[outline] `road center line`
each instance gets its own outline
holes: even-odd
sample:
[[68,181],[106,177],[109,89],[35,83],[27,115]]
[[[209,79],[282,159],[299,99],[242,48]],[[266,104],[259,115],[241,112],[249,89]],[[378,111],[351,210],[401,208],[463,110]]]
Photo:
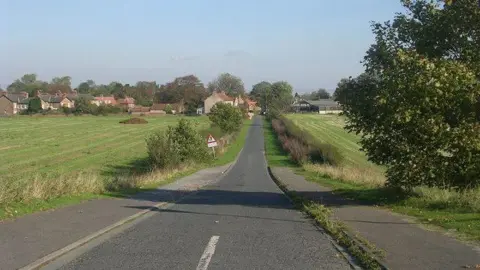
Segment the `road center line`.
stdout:
[[212,236],[203,253],[202,257],[201,257],[196,269],[197,270],[207,270],[208,266],[213,255],[215,251],[216,246],[219,239],[219,236]]

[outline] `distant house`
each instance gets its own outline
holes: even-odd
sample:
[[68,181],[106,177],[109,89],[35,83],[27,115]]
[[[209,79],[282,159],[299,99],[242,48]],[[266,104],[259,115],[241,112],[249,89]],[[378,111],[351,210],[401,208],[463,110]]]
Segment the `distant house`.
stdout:
[[152,105],[151,109],[151,113],[163,113],[167,112],[165,110],[168,105],[170,105],[172,109],[172,113],[174,114],[179,113],[184,113],[185,109],[185,107],[182,100],[181,102],[173,103],[156,103]]
[[337,114],[341,112],[343,110],[342,109],[339,103],[331,99],[322,99],[318,100],[300,100],[296,101],[293,105],[293,108],[295,112],[316,112],[320,114],[324,114],[331,113]]
[[80,99],[78,98],[83,98],[89,102],[91,103],[94,99],[94,96],[93,96],[89,94],[79,94],[76,90],[72,90],[72,92],[66,94],[66,97],[72,101],[75,102],[75,100]]
[[234,98],[229,96],[224,92],[223,91],[221,92],[215,92],[204,100],[204,113],[208,114],[216,103],[223,103],[230,104],[233,106],[238,106],[239,100],[238,98]]
[[38,94],[37,96],[41,99],[42,109],[46,110],[49,109],[53,110],[57,110],[63,107],[72,108],[74,107],[74,101],[66,96],[68,95],[66,94],[58,93],[54,95],[46,94]]
[[117,105],[117,100],[112,96],[104,96],[102,95],[98,97],[94,97],[94,99],[90,102],[93,104],[98,105],[96,106],[105,105]]
[[248,111],[254,111],[256,108],[257,102],[252,100],[247,97],[244,100]]
[[126,110],[130,110],[134,108],[135,106],[135,99],[131,97],[125,97],[124,99],[120,99],[117,101],[118,105],[125,109]]
[[5,91],[1,91],[3,92],[0,92],[0,115],[13,115],[18,113],[21,111],[28,109],[28,105],[29,99],[28,93],[24,92],[21,92],[17,94],[9,93]]

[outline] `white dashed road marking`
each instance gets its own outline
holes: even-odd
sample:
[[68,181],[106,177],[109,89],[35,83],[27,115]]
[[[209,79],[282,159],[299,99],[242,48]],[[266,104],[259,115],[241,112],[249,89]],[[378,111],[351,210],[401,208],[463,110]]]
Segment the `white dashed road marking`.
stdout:
[[215,251],[216,246],[219,239],[219,236],[212,236],[204,251],[202,256],[197,266],[196,270],[207,270],[211,259]]

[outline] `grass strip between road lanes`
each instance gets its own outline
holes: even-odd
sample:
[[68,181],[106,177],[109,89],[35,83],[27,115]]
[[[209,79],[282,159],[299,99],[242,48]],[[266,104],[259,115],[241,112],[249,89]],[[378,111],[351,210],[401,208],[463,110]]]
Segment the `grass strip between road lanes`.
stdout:
[[104,198],[123,198],[137,193],[155,189],[161,186],[174,182],[180,178],[190,175],[202,169],[225,165],[234,161],[244,145],[247,134],[253,120],[245,120],[240,131],[238,133],[227,147],[226,151],[212,162],[208,164],[184,164],[182,167],[171,170],[156,170],[143,175],[133,176],[125,176],[125,181],[139,182],[139,185],[130,186],[126,185],[121,189],[114,191],[103,190],[98,192],[82,192],[74,195],[62,196],[46,199],[31,199],[26,202],[13,202],[6,204],[0,206],[0,220],[10,219],[37,212],[44,211],[76,204],[89,200]]
[[[286,186],[269,170],[270,174],[279,187],[291,198],[296,208],[304,212],[310,216],[341,245],[347,249],[351,255],[355,257],[359,264],[366,269],[385,269],[379,261],[378,257],[384,256],[383,252],[375,248],[375,246],[364,239],[353,237],[348,231],[346,226],[341,222],[331,217],[331,210],[323,205],[306,199],[287,189]],[[265,119],[264,124],[265,152],[269,166],[278,167],[290,167],[295,170],[295,165],[291,162],[287,153],[282,148],[269,122]]]

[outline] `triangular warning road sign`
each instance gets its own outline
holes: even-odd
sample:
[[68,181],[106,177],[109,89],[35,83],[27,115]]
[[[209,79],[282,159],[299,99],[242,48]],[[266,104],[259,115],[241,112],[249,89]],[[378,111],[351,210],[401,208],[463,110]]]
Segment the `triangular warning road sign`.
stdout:
[[215,142],[216,141],[211,134],[209,134],[207,142],[210,143]]

